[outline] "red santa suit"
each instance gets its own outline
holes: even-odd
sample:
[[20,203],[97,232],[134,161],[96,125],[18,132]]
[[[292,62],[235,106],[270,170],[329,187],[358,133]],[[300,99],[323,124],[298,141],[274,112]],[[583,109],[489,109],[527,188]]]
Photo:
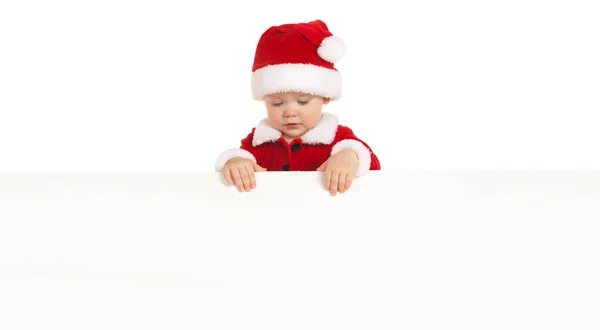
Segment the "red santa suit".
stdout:
[[[341,76],[334,64],[344,56],[346,49],[344,42],[330,32],[326,24],[321,19],[305,23],[285,24],[268,28],[261,36],[256,49],[251,78],[251,90],[253,99],[257,101],[272,93],[296,91],[324,97],[334,101],[340,99],[342,90]],[[380,170],[380,162],[369,146],[358,138],[349,127],[339,125],[337,117],[331,114],[324,113],[317,125],[302,136],[295,139],[289,143],[281,136],[281,132],[270,125],[267,119],[262,120],[241,142],[241,147],[224,151],[216,160],[216,170],[221,171],[227,162],[234,157],[242,157],[254,160],[269,171],[314,171],[332,155],[346,148],[354,150],[358,156],[357,176],[363,175],[370,170]]]
[[323,113],[319,123],[313,128],[300,137],[296,138],[289,143],[282,137],[281,132],[274,128],[265,117],[241,142],[241,147],[227,150],[220,155],[216,162],[216,170],[221,171],[227,162],[234,157],[242,157],[252,160],[269,171],[314,171],[332,155],[346,148],[354,150],[358,156],[358,165],[356,176],[362,176],[370,170],[380,170],[379,160],[368,145],[357,137],[350,128],[339,124],[336,116],[329,113]]

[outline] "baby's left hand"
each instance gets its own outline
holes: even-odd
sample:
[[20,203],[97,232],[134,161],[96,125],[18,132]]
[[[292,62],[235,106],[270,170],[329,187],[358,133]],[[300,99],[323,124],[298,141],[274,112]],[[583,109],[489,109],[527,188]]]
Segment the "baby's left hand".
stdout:
[[329,190],[331,195],[335,196],[337,192],[343,193],[349,189],[354,179],[358,165],[358,155],[351,149],[345,149],[333,155],[316,170],[320,172],[324,172],[324,184],[326,189]]

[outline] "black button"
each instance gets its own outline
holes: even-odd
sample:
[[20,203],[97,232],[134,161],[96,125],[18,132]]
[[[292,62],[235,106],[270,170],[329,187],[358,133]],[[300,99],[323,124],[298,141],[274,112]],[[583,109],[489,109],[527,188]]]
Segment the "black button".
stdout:
[[282,169],[284,171],[289,171],[290,169],[289,164],[288,166],[287,164],[283,166]]
[[291,150],[294,152],[296,152],[300,150],[301,146],[299,143],[295,143],[291,146]]

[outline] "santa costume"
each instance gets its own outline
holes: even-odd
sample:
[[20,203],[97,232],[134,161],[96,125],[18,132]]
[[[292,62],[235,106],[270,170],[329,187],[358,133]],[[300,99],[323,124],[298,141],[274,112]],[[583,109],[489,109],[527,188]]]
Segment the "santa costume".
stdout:
[[[323,21],[317,20],[307,23],[287,24],[271,27],[263,33],[258,43],[251,75],[251,92],[254,100],[262,100],[265,95],[278,92],[301,92],[329,98],[333,101],[341,98],[341,75],[333,64],[342,58],[345,52],[345,45],[339,37],[333,35]],[[282,133],[273,127],[266,118],[259,122],[241,142],[241,147],[224,151],[217,159],[215,167],[217,171],[221,171],[227,162],[234,157],[248,158],[270,171],[314,171],[332,155],[344,149],[350,148],[356,152],[359,160],[356,176],[362,176],[370,170],[380,170],[379,160],[367,144],[355,136],[350,128],[339,124],[336,116],[329,113],[323,113],[317,125],[303,135],[294,139],[289,143],[282,137]]]

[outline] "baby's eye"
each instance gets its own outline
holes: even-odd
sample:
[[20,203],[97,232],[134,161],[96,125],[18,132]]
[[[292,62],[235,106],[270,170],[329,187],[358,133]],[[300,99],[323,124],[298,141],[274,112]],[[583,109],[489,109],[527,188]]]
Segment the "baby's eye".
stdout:
[[308,101],[299,101],[297,102],[301,105],[304,105],[308,103]]
[[272,103],[273,106],[278,107],[284,104],[281,102],[279,103]]

